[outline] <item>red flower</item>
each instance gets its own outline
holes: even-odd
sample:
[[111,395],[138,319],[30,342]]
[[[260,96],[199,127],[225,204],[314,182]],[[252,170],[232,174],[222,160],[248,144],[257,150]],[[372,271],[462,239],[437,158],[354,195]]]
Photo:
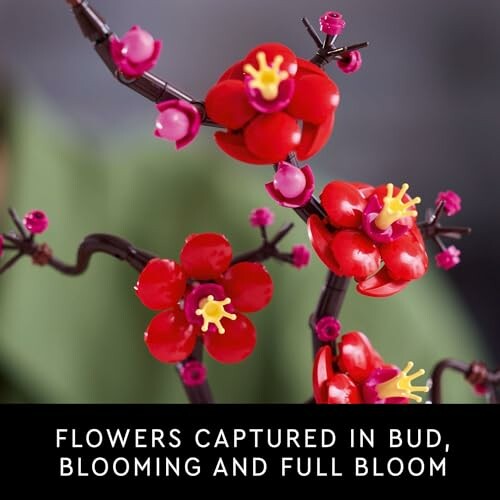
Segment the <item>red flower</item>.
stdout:
[[423,277],[428,267],[428,258],[421,233],[416,223],[417,212],[413,206],[420,202],[420,198],[410,199],[406,194],[409,185],[405,184],[400,189],[388,184],[376,188],[365,184],[334,181],[326,186],[320,196],[322,204],[328,216],[324,221],[314,214],[308,221],[308,231],[313,247],[320,258],[331,271],[341,276],[354,277],[358,282],[357,290],[364,295],[379,297],[389,296],[400,291],[411,281]]
[[335,110],[339,102],[338,88],[321,69],[306,60],[299,58],[286,46],[276,43],[268,43],[256,47],[243,60],[236,63],[225,72],[214,87],[208,92],[205,103],[208,117],[229,130],[216,132],[215,139],[220,148],[233,158],[250,164],[269,164],[285,160],[289,153],[296,152],[298,160],[305,160],[318,152],[326,143],[333,129]]
[[410,361],[402,372],[397,367],[386,364],[365,335],[360,332],[350,332],[344,334],[338,346],[338,356],[334,357],[330,345],[323,346],[316,355],[313,371],[313,388],[315,401],[319,404],[357,404],[361,403],[378,404],[406,404],[409,398],[421,403],[421,398],[412,392],[428,392],[428,388],[424,386],[412,386],[411,382],[424,374],[424,370],[419,370],[412,375],[408,374],[414,365]]
[[272,279],[262,264],[251,262],[241,262],[230,267],[232,256],[232,246],[222,234],[205,233],[188,236],[180,255],[180,264],[168,259],[152,259],[140,274],[135,290],[142,303],[150,309],[163,311],[153,318],[146,330],[145,341],[152,355],[160,361],[170,363],[182,361],[193,352],[197,338],[201,336],[208,352],[213,358],[223,363],[234,363],[242,361],[253,351],[256,341],[256,332],[253,324],[243,313],[258,311],[266,307],[272,298],[273,286]]

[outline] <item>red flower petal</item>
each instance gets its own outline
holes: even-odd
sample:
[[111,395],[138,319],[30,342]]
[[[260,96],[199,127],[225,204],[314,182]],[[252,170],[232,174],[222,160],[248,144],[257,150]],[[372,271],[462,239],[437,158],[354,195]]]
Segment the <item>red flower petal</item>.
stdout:
[[251,64],[253,67],[258,68],[258,62],[256,56],[258,52],[263,51],[266,55],[266,60],[269,66],[271,65],[276,55],[281,55],[283,58],[283,62],[280,66],[280,70],[286,70],[292,78],[296,74],[298,67],[297,59],[294,53],[289,48],[282,44],[278,43],[265,43],[267,44],[262,44],[256,47],[251,51],[249,53],[244,60],[244,64]]
[[186,276],[180,266],[172,260],[155,258],[149,261],[139,276],[135,289],[137,296],[146,307],[153,310],[158,310],[167,309],[175,305],[180,300],[184,293],[186,288]]
[[200,234],[195,234],[188,237],[181,252],[180,259],[182,267],[189,277],[201,280],[207,280],[219,278],[222,273],[227,269],[230,264],[232,257],[232,249],[230,243],[223,235],[215,233],[204,233]]
[[375,187],[366,183],[360,182],[351,182],[350,184],[359,190],[359,191],[364,198],[367,199],[374,193],[375,189]]
[[366,201],[360,191],[350,183],[339,181],[333,181],[326,185],[320,196],[321,203],[328,215],[330,223],[335,226],[341,228],[360,228],[362,221],[362,213],[366,206]]
[[320,151],[328,141],[333,130],[335,118],[335,114],[331,113],[326,120],[319,125],[315,125],[307,122],[303,122],[302,134],[302,138],[300,143],[296,150],[297,158],[302,161],[306,160]]
[[256,332],[253,323],[244,315],[237,313],[236,320],[223,319],[222,323],[225,329],[225,334],[220,334],[217,332],[209,332],[204,335],[204,342],[208,353],[216,360],[222,363],[237,363],[243,360],[253,352],[256,342]]
[[246,146],[241,132],[235,133],[219,131],[213,135],[217,144],[225,153],[239,161],[257,165],[267,165],[270,163],[265,159],[259,158],[250,152]]
[[379,354],[372,346],[368,338],[362,332],[350,332],[343,335],[341,340],[338,346],[339,350],[338,363],[340,369],[349,375],[352,380],[357,383],[363,383],[373,370],[382,365],[382,360]]
[[330,243],[330,249],[341,270],[340,275],[355,277],[357,279],[362,279],[374,273],[379,269],[381,262],[380,254],[377,248],[369,238],[359,231],[345,229],[335,233]]
[[264,266],[260,263],[248,262],[241,262],[229,268],[220,281],[221,284],[235,309],[244,312],[255,312],[260,310],[267,306],[272,299],[273,291],[273,284],[272,279]]
[[397,293],[406,287],[409,281],[395,281],[390,277],[386,267],[382,267],[376,274],[358,283],[357,287],[357,291],[365,296],[376,297],[387,297]]
[[362,400],[361,393],[357,385],[345,374],[336,374],[328,381],[328,404],[361,404]]
[[319,349],[315,357],[313,369],[313,394],[317,404],[323,404],[327,403],[328,397],[328,381],[334,376],[332,351],[330,346],[326,345]]
[[390,243],[379,245],[380,253],[388,270],[389,275],[393,280],[400,281],[408,281],[420,278],[424,275],[428,267],[428,257],[424,247],[415,236],[413,230]]
[[243,70],[243,61],[238,61],[226,70],[220,77],[217,83],[230,79],[237,80],[243,80],[244,75]]
[[297,58],[298,63],[298,67],[297,78],[299,78],[303,75],[314,74],[329,78],[328,75],[320,67],[309,61],[301,58]]
[[315,251],[318,256],[327,267],[329,269],[336,274],[340,274],[340,268],[331,251],[330,247],[330,243],[334,234],[329,231],[324,222],[316,214],[309,217],[307,222],[308,236]]
[[178,308],[172,310],[163,312],[155,316],[149,324],[145,333],[145,342],[152,356],[162,362],[171,363],[180,362],[190,355],[194,349],[197,338],[198,328],[188,323],[183,311]]
[[291,101],[286,110],[289,113],[296,118],[313,124],[318,125],[328,118],[329,114],[333,113],[339,102],[339,92],[337,87],[325,74],[321,76],[317,75],[308,75],[296,80],[295,87],[295,91]]
[[245,143],[251,153],[262,159],[270,163],[276,163],[285,159],[290,152],[294,151],[301,139],[301,132],[296,120],[289,115],[283,112],[277,112],[275,113],[258,115],[253,121],[248,124],[244,131],[244,137]]
[[257,114],[257,111],[251,106],[245,91],[244,82],[235,80],[225,80],[211,88],[206,97],[205,104],[207,114],[213,121],[230,129],[237,129],[241,128]]

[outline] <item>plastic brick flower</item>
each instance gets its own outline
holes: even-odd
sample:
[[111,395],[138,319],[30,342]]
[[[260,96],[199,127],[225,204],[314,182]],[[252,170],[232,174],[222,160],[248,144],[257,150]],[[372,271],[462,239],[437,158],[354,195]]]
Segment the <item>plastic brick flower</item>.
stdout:
[[132,78],[136,78],[141,76],[154,67],[158,60],[160,55],[162,44],[161,40],[155,40],[151,34],[137,26],[133,26],[123,37],[121,40],[114,34],[110,39],[110,50],[111,56],[116,66],[121,73],[127,77]]
[[24,215],[23,224],[28,231],[33,234],[41,234],[46,231],[49,225],[49,219],[45,212],[41,210],[33,210]]
[[159,113],[156,119],[154,135],[159,138],[169,141],[174,141],[176,144],[176,149],[180,149],[191,143],[196,137],[199,132],[201,124],[201,118],[198,109],[192,104],[182,100],[172,99],[157,104],[156,107]]
[[256,165],[274,163],[284,160],[293,151],[301,161],[314,155],[325,145],[333,130],[335,110],[339,102],[338,88],[323,71],[309,61],[299,58],[286,46],[276,43],[268,43],[256,47],[246,57],[229,68],[207,94],[205,102],[207,114],[212,120],[229,130],[215,132],[215,139],[219,147],[230,156],[244,162]]
[[437,267],[447,271],[458,265],[460,263],[460,259],[461,251],[452,245],[447,248],[435,256],[435,260]]
[[461,197],[456,193],[454,191],[448,190],[449,191],[439,192],[436,199],[435,204],[439,206],[439,203],[444,202],[444,210],[449,217],[455,215],[461,211]]
[[419,370],[412,374],[409,373],[413,367],[413,363],[409,362],[403,370],[391,365],[386,364],[365,335],[360,332],[350,332],[343,335],[338,347],[338,356],[334,357],[330,345],[323,346],[316,355],[313,371],[313,386],[315,402],[319,404],[357,404],[361,403],[376,404],[406,404],[409,398],[420,403],[423,398],[413,393],[418,392],[428,392],[428,386],[413,386],[412,381],[424,374],[424,370]]
[[420,202],[420,198],[410,199],[406,192],[409,186],[404,183],[401,189],[388,184],[376,188],[367,184],[333,181],[326,186],[320,196],[322,204],[328,216],[324,221],[314,214],[308,221],[308,231],[313,247],[320,258],[330,270],[340,276],[354,277],[358,282],[357,291],[365,295],[379,297],[389,296],[400,291],[411,281],[423,277],[428,267],[428,258],[421,233],[416,223],[417,212],[414,206]]
[[140,274],[135,290],[140,300],[149,309],[162,311],[152,319],[146,330],[145,341],[152,355],[161,362],[175,363],[186,359],[192,352],[198,338],[202,340],[209,354],[218,361],[224,363],[234,363],[242,361],[253,351],[256,341],[256,333],[254,325],[243,313],[255,312],[264,308],[271,301],[273,290],[272,279],[262,264],[251,262],[242,262],[231,266],[232,252],[231,245],[223,235],[214,233],[205,233],[188,236],[180,255],[180,264],[168,259],[152,259]]

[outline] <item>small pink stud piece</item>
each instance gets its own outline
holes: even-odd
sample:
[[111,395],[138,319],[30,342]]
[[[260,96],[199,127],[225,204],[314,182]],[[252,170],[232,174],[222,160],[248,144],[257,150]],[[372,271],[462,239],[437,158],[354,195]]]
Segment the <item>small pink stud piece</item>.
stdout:
[[283,161],[278,164],[278,167],[272,182],[267,183],[265,186],[270,196],[280,205],[289,208],[295,208],[300,207],[308,203],[312,196],[315,186],[315,179],[311,167],[307,165],[301,168],[295,166],[287,162]]
[[151,34],[137,26],[134,26],[120,39],[114,35],[110,39],[110,50],[111,56],[118,70],[124,75],[130,78],[136,78],[141,76],[154,67],[159,58],[162,46],[161,40],[155,40]]
[[185,363],[180,370],[180,374],[182,381],[186,386],[190,387],[194,387],[203,384],[206,380],[207,374],[207,370],[205,366],[202,362],[196,360],[192,360]]
[[265,207],[255,209],[250,213],[249,220],[252,227],[264,227],[272,225],[274,221],[274,213],[270,209]]
[[328,11],[321,16],[319,20],[320,28],[323,33],[333,36],[337,36],[341,34],[345,27],[346,23],[341,13],[336,12],[332,11]]
[[49,224],[49,220],[47,216],[44,211],[40,210],[34,210],[29,212],[25,215],[23,219],[23,223],[26,229],[33,234],[39,234],[43,233],[47,229]]
[[349,52],[341,59],[337,61],[337,66],[343,73],[348,74],[353,73],[359,70],[362,65],[362,61],[361,52],[357,50]]
[[292,247],[292,257],[293,263],[292,261],[293,266],[299,269],[304,268],[302,267],[307,267],[310,261],[310,253],[308,249],[305,245],[300,244]]
[[3,254],[4,248],[3,246],[4,244],[4,240],[2,235],[0,233],[0,258]]
[[325,342],[331,342],[336,340],[340,333],[341,329],[341,324],[335,317],[331,316],[325,316],[316,323],[315,327],[315,331],[317,336],[320,341]]
[[194,140],[200,130],[201,122],[201,118],[198,110],[194,105],[182,100],[172,99],[160,103],[156,106],[159,113],[156,120],[154,135],[159,138],[169,141],[173,141],[176,145],[176,149],[180,149],[186,146]]
[[435,256],[435,260],[437,267],[447,271],[451,269],[460,263],[460,259],[461,251],[452,245],[447,248]]
[[454,191],[448,190],[449,191],[439,192],[436,199],[435,204],[438,205],[442,202],[444,202],[444,210],[448,216],[453,216],[461,211],[461,197],[456,193]]
[[473,387],[473,389],[476,395],[481,396],[485,396],[488,392],[488,386],[485,384],[475,384]]

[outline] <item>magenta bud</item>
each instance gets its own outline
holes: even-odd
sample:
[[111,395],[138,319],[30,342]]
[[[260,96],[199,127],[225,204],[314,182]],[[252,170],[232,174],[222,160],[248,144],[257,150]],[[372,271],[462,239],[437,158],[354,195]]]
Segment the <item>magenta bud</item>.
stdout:
[[340,333],[341,329],[341,323],[333,316],[324,316],[316,323],[315,327],[315,331],[317,336],[320,341],[325,342],[332,342],[336,340]]
[[292,265],[298,269],[304,268],[302,267],[307,267],[310,261],[310,253],[308,249],[305,245],[299,244],[292,247]]
[[266,227],[272,225],[274,221],[274,213],[270,209],[266,207],[256,208],[250,213],[249,220],[252,227]]
[[182,367],[180,370],[180,374],[182,381],[186,386],[191,387],[197,386],[203,384],[206,380],[207,374],[207,370],[205,366],[202,362],[195,360],[191,360],[182,365]]
[[156,119],[154,135],[159,138],[176,143],[176,148],[180,149],[186,146],[194,140],[198,133],[201,125],[201,118],[198,109],[192,104],[182,100],[172,99],[160,103],[156,106],[159,113]]
[[447,248],[439,253],[435,256],[435,260],[437,267],[447,271],[458,265],[460,263],[460,259],[461,251],[452,245]]
[[339,12],[328,11],[321,16],[319,20],[320,28],[322,32],[328,35],[335,36],[340,35],[345,27],[346,23],[343,18],[342,14],[338,13]]
[[162,46],[162,41],[154,39],[152,35],[138,26],[134,26],[119,40],[114,34],[110,39],[110,51],[113,61],[120,72],[127,77],[132,78],[136,78],[141,76],[155,66],[159,58]]
[[44,211],[40,210],[34,210],[29,212],[24,216],[23,223],[26,229],[33,234],[41,234],[47,229],[49,224],[49,220],[47,216]]
[[360,69],[362,65],[362,59],[360,51],[355,50],[347,53],[342,59],[337,61],[337,65],[340,70],[346,74],[354,73]]
[[308,203],[312,196],[315,186],[315,181],[313,172],[310,166],[306,165],[302,169],[282,160],[278,165],[273,181],[266,184],[265,186],[268,193],[279,205],[289,208],[295,208],[300,207]]

